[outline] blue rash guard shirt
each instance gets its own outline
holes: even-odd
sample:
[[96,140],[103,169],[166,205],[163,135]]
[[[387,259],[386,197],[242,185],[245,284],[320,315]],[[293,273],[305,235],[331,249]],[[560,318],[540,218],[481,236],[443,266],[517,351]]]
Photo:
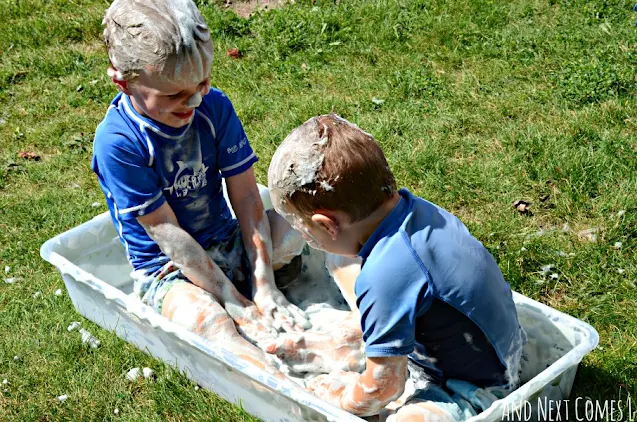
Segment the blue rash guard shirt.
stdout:
[[407,356],[435,379],[443,380],[450,378],[462,379],[482,386],[506,384],[511,378],[506,371],[516,376],[519,359],[525,336],[520,327],[511,291],[493,257],[456,217],[438,206],[415,196],[405,189],[401,189],[399,202],[375,230],[358,253],[363,259],[362,269],[355,286],[367,357]]
[[165,256],[157,245],[147,234],[136,218],[154,211],[166,202],[171,206],[181,227],[187,232],[205,249],[216,243],[227,239],[237,225],[237,221],[233,218],[222,192],[222,177],[230,177],[241,173],[250,168],[257,159],[231,103],[224,93],[212,88],[197,108],[190,123],[182,128],[172,128],[140,115],[133,107],[128,96],[120,93],[113,100],[104,119],[96,130],[91,168],[98,176],[99,184],[105,196],[113,223],[125,248],[129,261],[135,270],[144,269],[148,272],[156,270]]

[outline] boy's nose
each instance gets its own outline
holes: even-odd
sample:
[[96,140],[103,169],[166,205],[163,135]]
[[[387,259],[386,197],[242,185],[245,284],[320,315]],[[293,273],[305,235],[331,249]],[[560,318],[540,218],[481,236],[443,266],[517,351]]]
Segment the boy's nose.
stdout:
[[192,108],[196,108],[201,103],[202,99],[202,95],[200,91],[197,91],[196,93],[189,98],[188,99],[185,105],[188,107]]

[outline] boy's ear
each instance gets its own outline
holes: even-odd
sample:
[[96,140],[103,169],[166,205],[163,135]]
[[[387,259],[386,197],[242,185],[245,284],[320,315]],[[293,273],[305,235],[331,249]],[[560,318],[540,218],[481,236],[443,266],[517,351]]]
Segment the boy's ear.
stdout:
[[112,66],[108,68],[107,73],[111,80],[123,93],[127,95],[131,95],[129,87],[129,83],[121,77],[121,73]]
[[332,213],[328,211],[320,211],[322,212],[317,212],[312,215],[311,220],[321,228],[327,232],[332,239],[332,240],[336,240],[337,235],[340,233],[340,224],[337,217]]

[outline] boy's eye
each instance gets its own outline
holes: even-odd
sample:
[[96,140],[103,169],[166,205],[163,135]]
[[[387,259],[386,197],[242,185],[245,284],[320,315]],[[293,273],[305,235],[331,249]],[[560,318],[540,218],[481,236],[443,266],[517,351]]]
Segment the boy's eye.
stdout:
[[177,94],[168,95],[167,97],[170,99],[176,99],[180,97],[181,95],[181,93],[177,93]]

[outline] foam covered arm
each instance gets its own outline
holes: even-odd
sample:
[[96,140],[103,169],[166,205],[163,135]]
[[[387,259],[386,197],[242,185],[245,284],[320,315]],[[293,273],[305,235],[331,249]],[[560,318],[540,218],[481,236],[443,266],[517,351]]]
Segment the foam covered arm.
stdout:
[[253,169],[249,168],[242,173],[226,179],[229,199],[237,217],[243,240],[251,265],[253,274],[253,299],[260,312],[274,323],[276,327],[282,327],[288,331],[298,330],[304,328],[309,328],[310,324],[304,313],[294,305],[289,302],[276,286],[271,261],[273,255],[270,225],[261,200]]
[[365,371],[361,374],[339,371],[317,377],[310,382],[307,388],[320,398],[358,416],[371,416],[379,413],[382,408],[403,393],[407,377],[407,357],[402,355],[397,357],[367,358]]
[[180,227],[177,218],[168,203],[164,203],[161,207],[149,214],[138,217],[138,221],[160,248],[193,284],[209,292],[217,299],[237,325],[240,331],[253,341],[266,341],[276,336],[276,332],[260,313],[253,303],[240,294],[232,283],[218,266],[206,253],[196,240]]
[[223,272],[207,255],[202,247],[191,235],[181,228],[175,215],[169,204],[166,202],[157,209],[151,213],[137,217],[138,221],[153,240],[157,243],[159,247],[174,263],[192,283],[211,293],[220,300],[226,283],[231,284]]

